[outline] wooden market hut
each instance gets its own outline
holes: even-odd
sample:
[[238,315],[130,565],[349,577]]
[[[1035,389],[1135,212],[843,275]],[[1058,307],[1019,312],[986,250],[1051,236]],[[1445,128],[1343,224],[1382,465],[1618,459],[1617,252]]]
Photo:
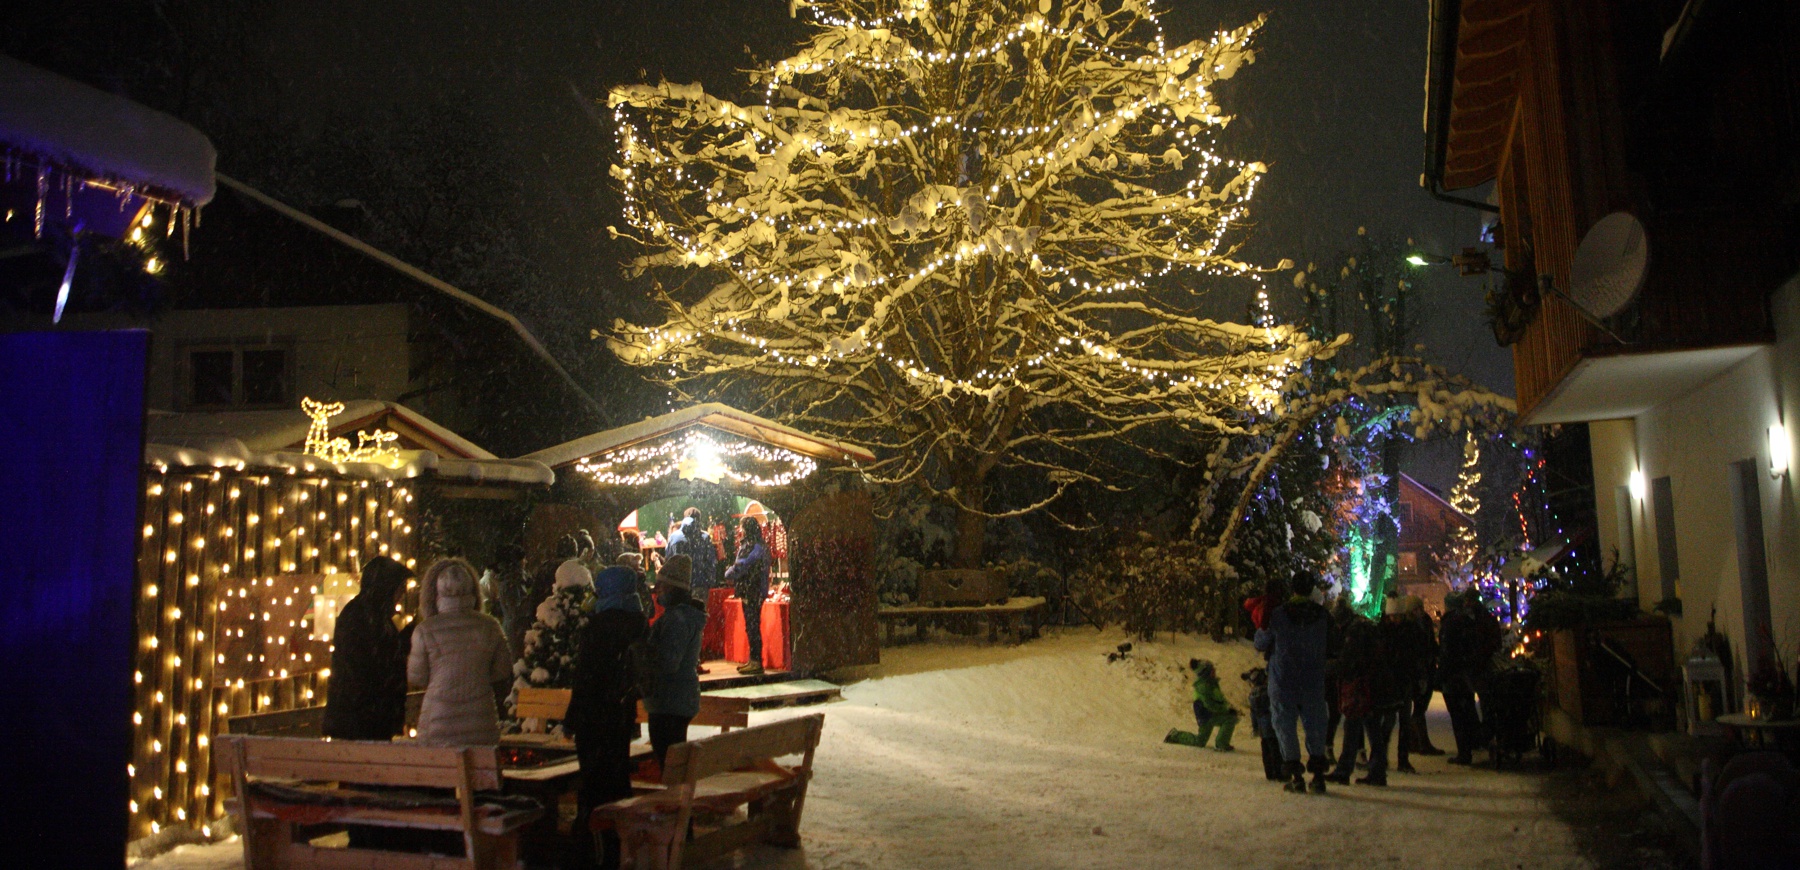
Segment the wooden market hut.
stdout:
[[[878,662],[877,597],[872,566],[874,527],[872,502],[858,475],[827,471],[848,471],[875,458],[867,449],[821,438],[722,404],[710,402],[580,438],[523,456],[548,466],[559,473],[552,503],[538,505],[527,528],[527,545],[533,556],[545,559],[556,538],[580,528],[590,529],[604,548],[626,516],[652,504],[743,505],[747,499],[779,518],[785,530],[787,580],[791,589],[787,634],[790,671],[806,674]],[[664,518],[644,516],[637,521],[648,532]],[[721,520],[726,508],[716,508],[708,513]]]
[[295,721],[315,721],[328,689],[331,629],[338,608],[356,593],[359,566],[374,555],[388,555],[418,569],[452,549],[482,560],[481,542],[467,540],[469,527],[499,525],[516,537],[535,493],[544,492],[556,476],[540,462],[500,459],[406,407],[387,402],[351,402],[327,434],[339,437],[374,428],[398,433],[397,453],[381,461],[335,462],[302,451],[311,421],[299,410],[151,416],[142,481],[130,787],[130,839],[177,836],[184,830],[211,837],[225,792],[211,764],[211,738],[232,729],[231,721],[291,712]]

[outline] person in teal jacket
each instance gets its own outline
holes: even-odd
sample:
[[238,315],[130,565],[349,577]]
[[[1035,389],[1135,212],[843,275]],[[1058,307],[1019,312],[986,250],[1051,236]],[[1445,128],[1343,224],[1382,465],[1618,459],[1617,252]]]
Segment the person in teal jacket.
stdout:
[[1231,738],[1238,720],[1238,713],[1228,702],[1222,692],[1215,665],[1210,661],[1202,659],[1191,659],[1190,666],[1195,672],[1195,679],[1192,685],[1193,707],[1199,739],[1197,745],[1204,746],[1216,727],[1217,735],[1213,747],[1216,751],[1232,751]]

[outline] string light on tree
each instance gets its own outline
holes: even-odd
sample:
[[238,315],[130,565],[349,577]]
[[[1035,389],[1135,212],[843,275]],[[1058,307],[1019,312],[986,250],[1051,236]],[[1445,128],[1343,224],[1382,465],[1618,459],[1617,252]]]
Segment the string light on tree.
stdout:
[[[611,173],[624,198],[624,234],[647,248],[630,266],[632,273],[702,271],[708,279],[662,295],[664,322],[644,326],[619,322],[604,336],[621,359],[649,368],[677,399],[693,390],[741,387],[768,398],[760,412],[874,449],[880,460],[859,470],[875,481],[916,484],[958,514],[957,564],[979,562],[984,519],[1036,510],[1079,482],[1092,481],[1090,443],[1124,440],[1164,424],[1210,434],[1249,431],[1280,412],[1283,389],[1302,364],[1333,345],[1274,322],[1259,266],[1236,258],[1234,239],[1266,166],[1219,153],[1212,136],[1230,120],[1215,98],[1216,86],[1251,62],[1258,21],[1181,45],[1167,45],[1152,2],[1030,4],[997,0],[816,1],[795,4],[816,30],[792,55],[749,73],[762,104],[721,99],[698,86],[664,83],[618,87],[610,93],[619,153]],[[1198,298],[1211,285],[1254,294],[1253,323],[1220,323],[1201,314]],[[1010,475],[1050,481],[1056,490],[1031,504],[989,504]],[[670,473],[661,455],[606,470],[622,480]]]

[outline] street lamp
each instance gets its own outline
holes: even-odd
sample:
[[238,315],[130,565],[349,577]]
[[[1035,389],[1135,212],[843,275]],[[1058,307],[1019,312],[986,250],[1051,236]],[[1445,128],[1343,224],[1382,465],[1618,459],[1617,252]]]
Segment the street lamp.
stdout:
[[1404,261],[1415,267],[1421,267],[1439,265],[1451,265],[1457,267],[1463,277],[1469,277],[1486,274],[1494,269],[1487,251],[1477,247],[1466,247],[1456,256],[1447,256],[1423,252],[1416,252],[1408,255]]

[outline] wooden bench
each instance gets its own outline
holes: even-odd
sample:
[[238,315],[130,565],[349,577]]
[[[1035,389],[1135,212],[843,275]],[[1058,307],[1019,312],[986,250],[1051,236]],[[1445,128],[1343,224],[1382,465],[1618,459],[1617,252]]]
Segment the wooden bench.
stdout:
[[[503,780],[494,747],[443,747],[368,741],[331,741],[227,734],[214,741],[215,763],[233,779],[236,800],[231,803],[243,839],[246,870],[288,868],[380,868],[384,870],[447,870],[451,868],[512,869],[519,866],[517,831],[543,814],[543,809],[530,800],[477,797],[477,791],[499,791]],[[465,855],[453,857],[353,848],[327,848],[296,840],[296,828],[326,824],[461,832]],[[381,791],[354,784],[421,789],[455,789],[454,794]]]
[[[596,807],[588,823],[597,832],[615,828],[620,836],[622,854],[640,870],[664,870],[705,862],[756,841],[791,847],[799,845],[799,826],[824,716],[813,714],[678,744],[669,748],[661,790]],[[696,811],[711,817],[730,817],[747,805],[746,818],[688,837]],[[783,767],[775,759],[793,755],[802,756],[798,766]]]
[[1012,597],[1003,604],[933,606],[927,605],[885,606],[878,609],[877,614],[885,629],[886,641],[891,646],[895,641],[896,622],[907,622],[914,626],[914,640],[925,639],[931,626],[947,623],[970,623],[984,620],[987,624],[989,641],[997,641],[1002,625],[1016,644],[1039,636],[1046,599],[1039,597]]

